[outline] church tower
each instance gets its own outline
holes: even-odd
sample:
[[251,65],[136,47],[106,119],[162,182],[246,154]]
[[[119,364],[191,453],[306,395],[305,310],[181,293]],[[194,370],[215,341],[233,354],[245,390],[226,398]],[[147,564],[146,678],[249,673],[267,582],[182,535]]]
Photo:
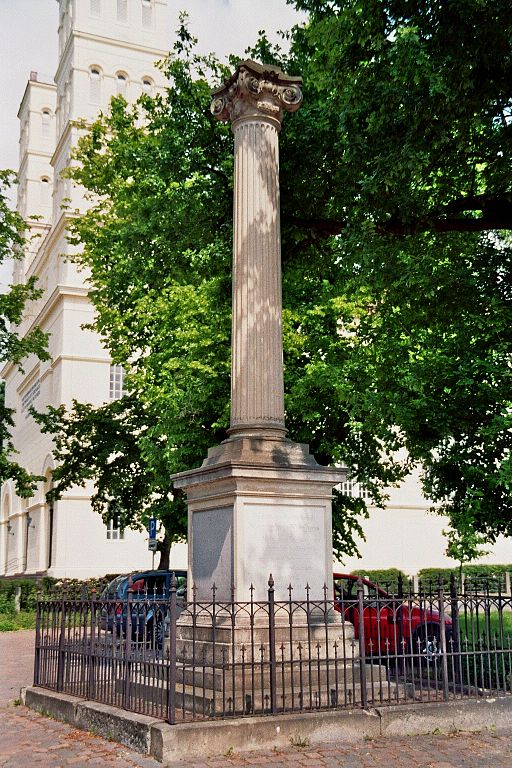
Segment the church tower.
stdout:
[[53,169],[51,165],[51,160],[55,146],[55,125],[56,91],[55,84],[41,81],[37,72],[32,71],[24,93],[18,113],[20,124],[18,187],[17,210],[28,224],[27,235],[28,244],[24,259],[15,262],[14,282],[22,282],[26,271],[50,228],[52,216]]
[[42,412],[49,405],[70,407],[73,400],[100,405],[122,395],[123,370],[113,364],[96,333],[84,328],[93,321],[93,308],[88,298],[87,274],[68,260],[74,250],[67,240],[67,227],[74,210],[85,210],[84,192],[62,174],[72,162],[71,153],[83,129],[76,126],[79,120],[93,121],[101,111],[106,111],[112,96],[120,93],[131,103],[143,92],[154,93],[165,85],[164,76],[154,64],[166,56],[171,44],[167,0],[59,0],[59,59],[54,83],[43,83],[32,73],[19,111],[21,126],[18,210],[27,221],[30,240],[23,259],[16,263],[14,281],[25,281],[34,274],[44,295],[29,306],[19,330],[22,335],[36,325],[49,334],[50,361],[26,360],[23,372],[8,363],[1,372],[6,382],[6,405],[15,411],[15,424],[12,434],[19,463],[33,473],[45,478],[34,497],[25,501],[16,496],[12,480],[3,485],[0,512],[0,575],[43,574],[58,577],[78,578],[148,566],[151,562],[143,534],[128,530],[124,531],[113,522],[107,527],[89,505],[93,487],[71,489],[62,499],[49,506],[45,495],[50,486],[53,463],[51,438],[41,434],[29,411],[31,406]]

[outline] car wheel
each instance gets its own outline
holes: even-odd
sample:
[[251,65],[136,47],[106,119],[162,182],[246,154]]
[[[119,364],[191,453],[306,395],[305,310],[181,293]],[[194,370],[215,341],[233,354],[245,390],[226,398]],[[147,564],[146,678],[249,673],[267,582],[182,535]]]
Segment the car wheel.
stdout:
[[413,653],[419,655],[420,659],[424,659],[432,661],[437,660],[441,655],[440,628],[436,625],[419,628],[413,635]]
[[153,621],[152,619],[147,625],[146,635],[147,639],[148,647],[152,648],[156,650],[161,650],[163,647],[165,628],[164,622],[162,617],[158,617]]

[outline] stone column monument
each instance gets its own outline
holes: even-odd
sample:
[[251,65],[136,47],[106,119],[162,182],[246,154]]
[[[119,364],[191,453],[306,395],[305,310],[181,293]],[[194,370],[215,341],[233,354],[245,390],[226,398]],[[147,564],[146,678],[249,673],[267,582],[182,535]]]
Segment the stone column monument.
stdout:
[[284,111],[294,112],[302,105],[301,78],[288,76],[279,69],[244,60],[224,86],[213,94],[212,112],[218,119],[231,121],[235,144],[231,420],[228,440],[211,450],[200,468],[174,475],[174,486],[187,492],[189,513],[189,577],[196,586],[197,601],[210,601],[214,582],[218,601],[245,601],[251,598],[251,584],[254,600],[266,600],[268,574],[273,573],[276,600],[288,600],[288,585],[292,584],[294,600],[304,600],[308,583],[312,600],[324,598],[324,583],[332,591],[332,539],[331,502],[333,486],[343,481],[347,471],[319,466],[309,453],[307,445],[294,443],[286,437],[283,391],[281,269],[280,241],[278,136]]

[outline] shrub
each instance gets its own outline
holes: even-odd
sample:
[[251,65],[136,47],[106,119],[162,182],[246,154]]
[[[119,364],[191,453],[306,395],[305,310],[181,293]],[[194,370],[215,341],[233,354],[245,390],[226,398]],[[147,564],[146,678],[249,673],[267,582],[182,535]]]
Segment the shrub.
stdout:
[[391,569],[373,570],[355,570],[351,573],[365,578],[377,584],[386,591],[393,594],[398,592],[399,582],[400,576],[402,579],[402,587],[405,592],[408,587],[408,578],[404,572],[396,568],[389,568]]
[[[505,574],[507,571],[512,572],[512,565],[464,565],[462,569],[465,579],[466,586],[470,588],[474,586],[480,589],[484,588],[488,585],[490,591],[504,590],[505,586]],[[423,569],[419,571],[418,576],[422,584],[425,589],[437,589],[440,579],[445,590],[450,590],[450,579],[453,574],[457,587],[459,583],[459,569],[456,567],[452,569],[430,568]]]

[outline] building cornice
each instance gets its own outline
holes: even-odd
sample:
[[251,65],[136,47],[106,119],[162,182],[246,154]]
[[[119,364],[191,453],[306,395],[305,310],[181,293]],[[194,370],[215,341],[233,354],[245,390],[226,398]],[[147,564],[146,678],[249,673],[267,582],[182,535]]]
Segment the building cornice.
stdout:
[[[54,289],[35,318],[33,318],[29,326],[25,332],[25,335],[35,328],[41,326],[54,309],[61,299],[68,298],[77,298],[88,301],[88,291],[85,287],[75,286],[67,286],[59,284]],[[6,379],[9,374],[18,366],[9,360],[5,365],[0,372],[1,379]]]
[[42,82],[38,80],[28,80],[26,84],[23,96],[21,100],[17,115],[19,119],[23,110],[25,102],[31,89],[35,87],[40,87],[44,90],[50,90],[55,91],[56,87],[55,83]]
[[126,49],[142,53],[149,54],[155,58],[155,60],[163,58],[167,56],[170,51],[167,50],[120,40],[110,37],[83,32],[75,30],[69,37],[61,57],[55,76],[55,81],[58,81],[66,64],[65,60],[69,51],[75,40],[84,40],[89,42],[100,43],[109,46]]
[[42,242],[34,258],[27,269],[27,278],[35,274],[40,274],[41,268],[48,256],[48,251],[52,249],[58,239],[65,230],[67,221],[68,220],[75,217],[68,212],[62,212],[61,216],[54,223],[50,223],[50,230]]
[[54,151],[50,158],[50,165],[55,169],[56,160],[61,151],[66,140],[68,139],[73,127],[72,122],[68,120],[62,131],[60,135]]
[[53,155],[53,151],[45,151],[34,149],[27,148],[23,153],[20,164],[19,172],[21,172],[23,166],[28,158],[28,156],[33,157],[39,157],[48,160],[51,164],[51,160]]

